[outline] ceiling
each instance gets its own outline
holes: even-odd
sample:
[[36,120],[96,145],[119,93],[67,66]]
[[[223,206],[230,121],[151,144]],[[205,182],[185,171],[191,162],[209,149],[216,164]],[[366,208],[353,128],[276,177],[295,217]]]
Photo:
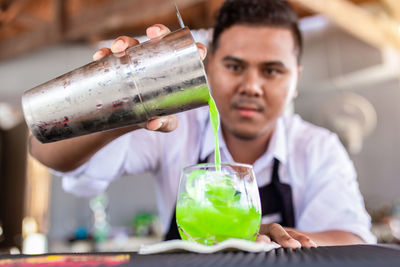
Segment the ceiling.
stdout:
[[[95,42],[99,40],[113,38],[121,34],[142,35],[146,26],[156,23],[162,23],[174,29],[178,27],[178,22],[176,18],[173,1],[159,0],[30,0],[0,0],[0,60],[8,59],[51,44],[62,42]],[[391,18],[400,14],[400,0],[290,0],[300,17],[310,16],[319,13],[325,13],[333,19],[343,20],[343,11],[354,12],[351,7],[365,7],[365,5],[378,4],[385,10],[386,18]],[[185,24],[192,28],[208,27],[212,25],[215,12],[224,0],[176,0]],[[361,30],[350,26],[352,32],[357,35]],[[329,3],[338,5],[333,12],[329,5]],[[348,27],[346,21],[339,21],[344,27]],[[351,15],[347,20],[352,19]]]

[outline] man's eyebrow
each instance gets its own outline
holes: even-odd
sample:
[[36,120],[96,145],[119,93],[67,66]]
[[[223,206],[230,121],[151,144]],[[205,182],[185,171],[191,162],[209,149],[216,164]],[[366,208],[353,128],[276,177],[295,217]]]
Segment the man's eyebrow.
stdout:
[[227,56],[223,58],[222,61],[234,61],[238,63],[243,64],[245,63],[245,61],[239,58],[238,58],[231,56]]
[[[267,62],[263,62],[259,65],[261,65],[264,67],[269,67],[273,66],[277,67],[286,68],[286,65],[281,61],[265,61]],[[246,64],[246,61],[243,60],[239,58],[232,56],[227,56],[222,59],[224,61],[233,61],[240,64]]]
[[279,61],[269,61],[267,62],[263,62],[262,65],[264,67],[269,67],[273,66],[277,67],[286,68],[285,64],[283,62]]

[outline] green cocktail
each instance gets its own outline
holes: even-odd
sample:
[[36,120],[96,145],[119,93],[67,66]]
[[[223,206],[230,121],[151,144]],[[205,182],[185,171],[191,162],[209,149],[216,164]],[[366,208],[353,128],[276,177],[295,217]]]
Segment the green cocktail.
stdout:
[[210,245],[223,241],[229,238],[238,238],[250,240],[255,240],[258,231],[260,226],[261,217],[260,210],[260,202],[258,190],[252,169],[250,165],[230,163],[221,163],[217,165],[213,164],[204,164],[194,165],[184,169],[182,174],[176,209],[176,215],[178,228],[182,239],[187,240],[195,241],[203,244]]
[[255,240],[259,229],[261,220],[259,192],[251,165],[231,163],[221,163],[220,156],[218,134],[219,123],[220,124],[218,111],[215,103],[210,94],[209,102],[210,114],[210,120],[215,138],[215,164],[201,164],[190,166],[184,169],[181,177],[176,208],[176,216],[178,228],[181,238],[185,240],[195,241],[203,244],[210,245],[223,241],[229,238],[238,238],[250,240]]

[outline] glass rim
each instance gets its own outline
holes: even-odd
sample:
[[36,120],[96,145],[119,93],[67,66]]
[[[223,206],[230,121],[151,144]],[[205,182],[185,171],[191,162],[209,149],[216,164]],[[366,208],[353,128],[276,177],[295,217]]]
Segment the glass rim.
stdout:
[[[230,162],[221,162],[220,165],[227,165],[240,167],[244,167],[248,168],[252,170],[253,168],[253,166],[249,164],[242,163]],[[186,172],[188,170],[193,168],[197,166],[205,167],[209,166],[212,167],[217,165],[214,163],[201,163],[197,164],[193,164],[183,168],[182,171],[182,172]]]

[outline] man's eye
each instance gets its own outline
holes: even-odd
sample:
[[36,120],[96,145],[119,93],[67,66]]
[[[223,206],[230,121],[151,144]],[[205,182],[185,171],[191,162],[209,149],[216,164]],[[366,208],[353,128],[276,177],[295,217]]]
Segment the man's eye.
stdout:
[[241,66],[237,64],[228,64],[227,63],[226,68],[234,72],[238,72],[242,70],[243,69],[242,66]]
[[264,69],[264,71],[263,71],[265,75],[270,76],[276,75],[281,73],[281,71],[280,70],[268,68],[269,69]]

